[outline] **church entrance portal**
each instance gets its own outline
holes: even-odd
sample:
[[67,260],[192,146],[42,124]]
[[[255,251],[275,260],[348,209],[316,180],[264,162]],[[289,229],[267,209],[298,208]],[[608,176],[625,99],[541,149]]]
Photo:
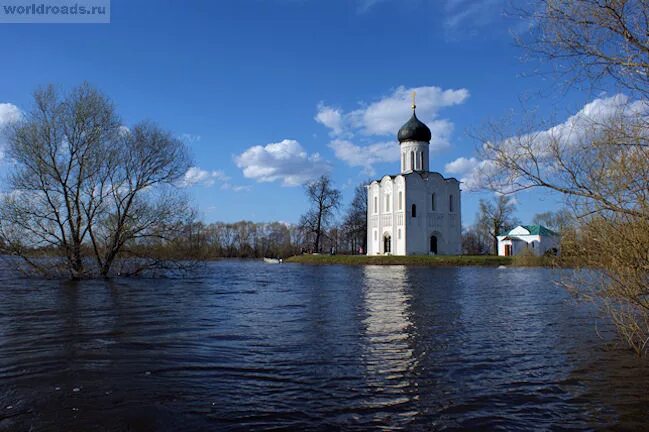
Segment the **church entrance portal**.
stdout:
[[430,238],[430,251],[431,253],[436,255],[438,252],[438,240],[436,236],[434,235],[433,234]]
[[384,237],[384,253],[387,254],[391,253],[391,236],[387,234]]

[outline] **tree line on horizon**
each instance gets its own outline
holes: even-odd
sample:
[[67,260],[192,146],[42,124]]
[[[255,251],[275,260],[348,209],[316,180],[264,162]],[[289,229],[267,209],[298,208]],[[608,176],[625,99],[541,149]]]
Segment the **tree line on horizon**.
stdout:
[[242,221],[231,223],[217,222],[209,224],[195,222],[183,228],[183,237],[188,244],[187,249],[200,252],[203,258],[251,258],[274,257],[284,258],[294,255],[309,253],[361,254],[366,252],[367,221],[367,190],[364,183],[358,185],[354,190],[354,196],[348,209],[342,214],[342,192],[336,188],[328,176],[324,175],[304,184],[305,193],[311,205],[296,224],[288,224],[279,222],[259,223],[248,221]]
[[[165,249],[171,246],[177,251],[189,251],[200,259],[277,257],[282,258],[305,253],[346,254],[353,255],[366,253],[367,235],[367,194],[366,181],[357,185],[351,202],[346,210],[342,211],[342,195],[328,176],[322,176],[304,185],[305,193],[313,205],[302,216],[299,223],[238,221],[229,223],[223,222],[205,223],[197,220],[181,227],[178,244],[148,243],[143,249]],[[474,224],[465,227],[462,233],[462,251],[464,255],[497,255],[497,236],[521,224],[520,220],[515,216],[516,206],[512,197],[505,195],[499,195],[491,200],[481,199]],[[576,253],[573,244],[579,230],[578,223],[566,208],[539,213],[533,217],[532,223],[542,225],[559,233],[566,254],[573,257]],[[190,256],[190,252],[182,252],[179,257]],[[174,255],[169,251],[167,255]]]
[[[235,258],[284,258],[305,253],[330,253],[355,254],[360,252],[355,247],[360,241],[355,232],[346,230],[345,226],[331,225],[323,226],[319,237],[319,252],[315,252],[315,235],[299,224],[288,224],[280,222],[263,222],[241,221],[229,223],[221,222],[205,223],[198,221],[182,227],[182,240],[180,245],[173,245],[175,249],[192,251],[193,256],[202,259]],[[161,251],[171,246],[167,243],[160,243],[156,246],[149,244],[146,248],[158,247]]]

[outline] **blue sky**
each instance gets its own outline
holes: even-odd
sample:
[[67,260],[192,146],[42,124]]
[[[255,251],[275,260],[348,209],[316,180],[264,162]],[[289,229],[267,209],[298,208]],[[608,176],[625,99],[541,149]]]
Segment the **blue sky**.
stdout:
[[[187,174],[186,189],[198,206],[201,218],[208,222],[242,220],[296,222],[307,205],[299,182],[326,171],[344,192],[346,206],[351,199],[354,186],[365,179],[399,172],[397,128],[409,118],[408,93],[418,88],[418,113],[432,128],[431,169],[460,178],[469,176],[477,143],[470,135],[488,122],[520,107],[521,98],[549,91],[554,84],[549,76],[532,74],[539,66],[520,61],[524,53],[515,46],[511,35],[524,33],[527,23],[506,16],[503,0],[243,0],[229,1],[113,0],[110,25],[0,25],[0,41],[3,53],[0,105],[28,109],[34,88],[50,82],[67,88],[88,80],[113,99],[126,125],[151,119],[185,140],[192,150],[195,168]],[[557,198],[536,192],[517,195],[519,218],[526,223],[536,213],[557,207]],[[490,194],[466,191],[463,195],[463,225],[473,223],[479,198]],[[563,96],[558,121],[578,111],[587,100]],[[557,101],[542,96],[533,102],[541,114],[555,111]]]

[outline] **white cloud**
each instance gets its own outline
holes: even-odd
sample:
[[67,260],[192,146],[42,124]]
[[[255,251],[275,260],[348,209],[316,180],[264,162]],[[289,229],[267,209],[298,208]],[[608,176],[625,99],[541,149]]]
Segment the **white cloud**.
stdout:
[[[315,120],[328,128],[333,138],[329,145],[334,151],[337,158],[352,166],[363,166],[369,174],[373,172],[372,164],[383,162],[399,161],[399,146],[395,139],[398,129],[411,117],[411,93],[416,91],[417,117],[428,125],[432,135],[430,152],[435,153],[450,146],[450,137],[454,128],[453,123],[446,119],[439,118],[439,112],[444,108],[464,103],[469,98],[469,91],[465,89],[443,89],[439,87],[429,86],[409,88],[400,85],[390,94],[378,100],[348,112],[329,106],[322,102],[318,105]],[[372,142],[377,137],[385,138],[389,136],[393,137],[394,141],[390,143],[384,141]]]
[[284,186],[295,186],[300,185],[324,173],[330,169],[329,165],[318,153],[308,154],[298,141],[286,139],[278,143],[254,146],[235,157],[235,162],[242,171],[245,177],[261,182],[268,182],[281,181]]
[[460,157],[445,165],[445,172],[452,174],[463,175],[470,172],[474,169],[479,165],[480,161],[474,157],[468,158]]
[[22,112],[17,106],[10,103],[0,103],[0,161],[4,160],[4,147],[6,143],[5,140],[5,128],[12,123],[16,122],[22,118]]
[[353,128],[358,128],[363,135],[394,135],[411,115],[411,96],[413,91],[417,93],[416,101],[418,117],[427,124],[435,121],[440,109],[462,103],[470,96],[467,89],[447,90],[432,86],[426,87],[407,88],[400,86],[390,95],[363,108],[355,110],[348,114],[348,120]]
[[427,123],[432,135],[429,148],[429,153],[437,153],[449,147],[450,145],[450,138],[454,128],[454,124],[447,120],[435,120]]
[[180,182],[180,187],[189,187],[197,185],[208,186],[213,186],[217,180],[226,181],[230,178],[221,170],[209,171],[196,167],[190,167]]
[[371,176],[375,174],[373,167],[374,164],[382,162],[394,162],[399,161],[399,154],[398,145],[394,142],[389,142],[377,143],[364,146],[358,146],[349,141],[340,139],[336,139],[329,142],[329,147],[333,150],[336,157],[353,167],[363,167],[366,174]]
[[318,106],[318,111],[315,117],[316,121],[328,127],[334,135],[348,134],[353,135],[378,136],[396,135],[397,130],[411,117],[411,99],[412,91],[416,92],[417,115],[423,121],[428,124],[434,134],[435,132],[431,126],[435,121],[448,122],[444,120],[437,120],[439,111],[443,108],[461,104],[467,100],[470,92],[466,89],[450,89],[446,90],[433,86],[408,88],[400,86],[389,95],[355,110],[346,113],[336,108],[331,107],[321,102]]
[[10,103],[0,103],[0,129],[11,123],[20,120],[22,116],[22,113],[18,107]]
[[318,106],[318,112],[314,118],[317,122],[322,124],[331,130],[333,135],[339,135],[343,132],[342,127],[342,114],[340,110],[325,105],[321,102]]
[[494,162],[490,160],[482,160],[472,169],[463,173],[460,179],[463,185],[463,189],[469,191],[477,191],[482,190],[487,186],[486,181],[487,175],[494,172],[497,168]]
[[568,118],[565,122],[555,126],[545,131],[535,134],[531,134],[529,138],[535,140],[539,146],[542,146],[551,139],[560,139],[568,144],[573,145],[579,142],[585,137],[603,128],[609,120],[617,116],[634,116],[640,114],[649,114],[649,103],[645,101],[630,101],[629,97],[623,94],[618,94],[610,97],[598,98],[587,104],[576,114]]

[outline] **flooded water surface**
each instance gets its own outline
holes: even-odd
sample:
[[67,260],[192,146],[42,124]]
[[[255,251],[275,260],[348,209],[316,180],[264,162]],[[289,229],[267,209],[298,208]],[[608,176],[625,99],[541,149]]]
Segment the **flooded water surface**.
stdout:
[[0,268],[0,431],[15,431],[342,430],[551,430],[644,429],[649,421],[649,368],[621,345],[616,344],[609,325],[590,306],[578,305],[554,282],[568,273],[544,269],[423,268],[272,265],[249,261],[215,262],[191,278],[66,282],[26,280]]

